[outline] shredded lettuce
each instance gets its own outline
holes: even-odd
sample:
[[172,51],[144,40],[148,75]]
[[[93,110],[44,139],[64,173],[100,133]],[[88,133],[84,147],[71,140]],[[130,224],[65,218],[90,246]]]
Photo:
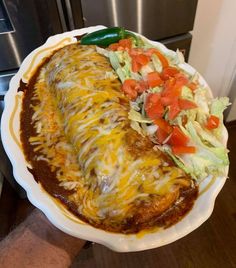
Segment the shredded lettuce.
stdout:
[[198,82],[199,80],[199,73],[196,71],[193,76],[192,76],[190,80],[192,81],[190,82]]
[[[193,154],[185,154],[175,155],[172,151],[171,146],[167,144],[157,146],[160,150],[167,154],[175,163],[178,166],[197,180],[206,178],[209,174],[219,176],[223,174],[226,166],[229,164],[228,155],[228,151],[223,143],[223,134],[224,130],[223,119],[223,112],[229,104],[229,99],[225,97],[221,98],[212,99],[209,89],[205,86],[199,84],[200,77],[198,73],[191,75],[180,67],[184,62],[183,54],[178,49],[177,52],[169,51],[165,54],[161,45],[154,46],[144,38],[140,38],[139,42],[134,42],[133,47],[140,47],[146,50],[150,48],[156,48],[164,54],[168,61],[169,65],[177,68],[188,77],[191,82],[195,82],[199,85],[196,90],[192,91],[187,85],[182,87],[181,94],[181,98],[197,103],[197,108],[184,110],[180,111],[174,120],[169,120],[168,113],[169,107],[165,107],[163,118],[171,125],[177,125],[189,139],[187,146],[194,146],[197,152]],[[111,64],[122,83],[127,79],[134,79],[138,81],[147,80],[148,73],[155,71],[161,73],[163,69],[160,59],[154,54],[151,56],[151,60],[147,65],[143,66],[139,72],[132,72],[132,60],[127,50],[111,51],[107,51],[101,48],[97,48],[97,51],[110,59]],[[145,110],[146,96],[151,93],[162,93],[163,85],[153,88],[149,88],[134,100],[130,102],[130,110],[128,116],[132,128],[143,136],[148,136],[153,142],[157,144],[155,132],[159,129],[147,116]],[[208,130],[205,126],[210,115],[214,115],[220,118],[220,124],[216,129]],[[111,73],[106,74],[110,77],[112,77]]]
[[181,155],[180,159],[189,169],[192,176],[199,178],[203,178],[210,174],[222,175],[224,171],[224,167],[229,164],[228,155],[227,156],[228,151],[223,144],[219,142],[213,137],[208,133],[202,129],[199,123],[190,121],[186,124],[185,128],[181,127],[182,131],[190,137],[191,141],[191,145],[195,146],[197,150],[195,154],[189,155]]
[[[181,122],[177,124],[185,135],[189,137],[190,141],[189,146],[194,146],[196,149],[196,153],[192,154],[183,154],[178,156],[173,154],[170,146],[166,145],[158,146],[160,150],[168,154],[176,164],[178,166],[191,176],[196,179],[203,179],[210,174],[219,176],[224,174],[224,167],[229,164],[228,155],[228,151],[222,143],[222,141],[220,141],[209,131],[201,127],[200,123],[194,120],[189,119],[188,123],[184,127]],[[181,117],[179,116],[174,123],[176,123]],[[194,110],[184,111],[189,112]]]
[[152,123],[152,120],[149,119],[144,117],[143,115],[131,108],[128,114],[128,118],[133,121],[135,121],[141,123]]
[[[147,49],[151,48],[155,48],[159,50],[161,53],[165,54],[165,56],[170,64],[171,65],[175,65],[173,66],[180,64],[184,62],[184,58],[182,53],[178,50],[175,52],[171,50],[168,50],[168,53],[164,53],[163,50],[164,49],[160,47],[162,46],[158,46],[158,47],[150,43],[146,38],[142,38],[142,42],[143,42],[142,48]],[[154,62],[155,69],[157,66],[157,72],[158,70],[161,71],[162,69],[162,65],[158,65],[161,63],[157,62],[156,61],[157,65],[156,66]],[[155,58],[158,59],[158,57]]]
[[[159,150],[169,155],[173,161],[174,161],[177,166],[178,166],[188,174],[192,173],[191,172],[187,166],[185,166],[185,164],[180,160],[178,156],[174,155],[171,150],[170,146],[166,145],[162,145],[164,146],[158,146]],[[196,178],[195,176],[192,177]]]
[[195,121],[196,122],[193,122],[194,127],[198,135],[201,139],[203,143],[209,145],[207,146],[216,147],[222,147],[222,143],[209,131],[203,129],[199,123]]
[[162,72],[162,65],[158,57],[154,54],[153,54],[151,58],[152,60],[152,61],[155,71],[160,72],[158,73]]
[[207,94],[207,89],[200,87],[199,88],[195,90],[194,99],[195,103],[198,105],[198,109],[199,109],[204,113],[209,114],[209,109],[208,102],[209,100]]
[[116,70],[121,67],[117,53],[113,52],[114,51],[109,51],[108,53],[109,59],[111,64],[114,69],[115,70]]
[[120,59],[121,55],[119,55],[119,52],[117,52],[109,51],[109,56],[110,62],[113,68],[114,68],[122,83],[127,79],[130,77],[129,68],[122,68],[120,63]]
[[146,79],[148,73],[152,72],[154,67],[152,67],[154,66],[150,63],[146,65],[141,68],[140,72],[144,80],[145,79]]
[[[159,149],[168,154],[176,164],[178,166],[191,176],[196,179],[203,179],[209,175],[223,175],[224,171],[224,167],[229,164],[227,153],[227,149],[220,143],[216,140],[211,137],[202,130],[200,126],[197,122],[189,122],[186,127],[180,126],[181,130],[191,139],[191,144],[197,148],[197,152],[191,155],[185,154],[177,156],[172,153],[170,146],[166,145],[162,146],[159,146]],[[200,131],[201,136],[199,136],[195,128],[196,124],[199,132]],[[207,141],[207,143],[204,142]]]
[[210,107],[210,113],[213,115],[218,116],[222,121],[223,119],[223,112],[227,107],[228,106],[230,105],[229,100],[229,98],[227,97],[220,97],[222,98],[217,98],[212,100]]
[[148,92],[153,93],[161,93],[162,92],[162,88],[160,87],[156,87],[149,89]]
[[184,56],[182,52],[178,49],[177,48],[176,54],[178,59],[178,63],[181,64],[185,62]]
[[116,71],[117,75],[118,75],[120,80],[121,80],[122,84],[126,79],[126,76],[122,69],[120,68],[119,67]]
[[187,99],[193,101],[194,97],[193,99],[193,94],[191,89],[186,86],[185,85],[182,89],[181,96],[182,98]]
[[110,62],[113,68],[114,68],[122,83],[127,79],[131,79],[140,80],[142,79],[142,76],[140,74],[132,72],[131,63],[131,59],[128,54],[127,51],[109,51],[108,57],[109,55]]
[[141,135],[144,137],[146,135],[144,130],[142,129],[144,128],[141,128],[138,122],[134,121],[131,120],[130,126]]
[[220,118],[220,123],[219,127],[213,130],[212,133],[217,139],[221,141],[222,139],[224,125],[223,124],[223,113],[226,108],[230,105],[228,97],[220,97],[222,98],[217,98],[212,100],[210,106],[210,113]]

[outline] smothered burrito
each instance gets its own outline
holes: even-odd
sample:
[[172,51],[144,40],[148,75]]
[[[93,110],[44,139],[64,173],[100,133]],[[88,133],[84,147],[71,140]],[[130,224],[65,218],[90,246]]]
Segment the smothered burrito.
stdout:
[[23,102],[20,125],[21,131],[21,139],[25,156],[31,167],[30,170],[37,182],[52,196],[60,202],[71,212],[83,221],[107,231],[123,233],[136,233],[141,230],[162,227],[166,228],[180,220],[192,207],[198,192],[197,184],[184,170],[175,165],[169,156],[164,154],[152,140],[134,130],[130,125],[129,113],[130,107],[129,98],[121,90],[122,85],[110,63],[109,59],[97,51],[97,47],[93,45],[82,45],[78,43],[73,43],[53,52],[36,70],[28,83],[23,86]]

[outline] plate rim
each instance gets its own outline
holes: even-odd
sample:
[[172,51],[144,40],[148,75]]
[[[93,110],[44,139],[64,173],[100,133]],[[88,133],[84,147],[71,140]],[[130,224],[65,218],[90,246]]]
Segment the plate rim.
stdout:
[[[201,196],[197,199],[193,208],[181,221],[169,228],[152,233],[147,234],[139,239],[136,235],[128,235],[112,233],[96,228],[88,224],[72,223],[68,216],[63,215],[61,210],[54,200],[34,179],[32,175],[27,169],[28,164],[24,159],[23,151],[18,148],[9,131],[9,121],[13,111],[12,101],[16,95],[21,95],[17,91],[19,82],[32,59],[40,49],[46,48],[53,44],[57,40],[61,40],[62,38],[71,37],[71,43],[76,41],[74,36],[104,28],[105,26],[99,25],[75,30],[56,35],[49,37],[44,44],[31,52],[24,60],[19,70],[10,81],[9,88],[5,96],[4,101],[5,105],[1,121],[1,134],[3,146],[13,166],[13,174],[17,182],[26,190],[28,198],[33,205],[40,209],[55,226],[64,232],[76,237],[102,244],[111,249],[118,252],[128,252],[146,250],[166,245],[175,241],[185,236],[196,229],[209,218],[213,210],[216,197],[225,183],[228,171],[228,166],[225,170],[225,176],[218,178],[217,183],[215,183]],[[196,211],[197,201],[203,197],[208,197],[205,211],[199,211],[198,214],[202,216],[192,215],[194,208]],[[156,45],[162,50],[167,53],[169,51],[165,46],[158,42],[152,41],[146,38],[147,40]],[[195,69],[185,62],[182,67],[195,72]],[[227,142],[228,136],[226,128],[224,128],[225,142]],[[199,74],[203,82],[209,88],[203,77]],[[14,131],[17,128],[16,123],[14,123]],[[193,220],[190,221],[189,217],[193,217]],[[76,224],[78,230],[75,231]],[[19,112],[18,117],[19,120]]]

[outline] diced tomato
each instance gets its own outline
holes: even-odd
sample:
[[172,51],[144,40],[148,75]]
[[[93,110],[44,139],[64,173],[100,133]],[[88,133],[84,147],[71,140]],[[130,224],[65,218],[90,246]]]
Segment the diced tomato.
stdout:
[[168,60],[167,59],[163,54],[158,51],[157,52],[156,50],[155,55],[157,55],[157,56],[161,62],[163,67],[164,68],[169,66]]
[[158,93],[151,93],[147,96],[146,103],[148,102],[151,103],[155,103],[159,102],[160,98],[160,94]]
[[179,70],[178,69],[174,67],[169,66],[165,68],[164,69],[162,72],[160,76],[161,76],[161,79],[166,81],[167,80],[172,77],[174,77],[178,72],[179,74]]
[[179,106],[178,101],[176,98],[169,106],[169,110],[168,115],[169,119],[171,120],[175,119],[177,115],[178,115],[181,110]]
[[135,87],[135,86],[137,83],[138,82],[134,79],[127,79],[125,80],[123,85],[127,85],[130,86]]
[[183,110],[193,109],[199,107],[196,105],[197,104],[189,100],[185,99],[179,99],[179,101],[178,101],[180,109]]
[[161,53],[161,52],[154,48],[152,48],[148,49],[145,53],[146,55],[151,56],[154,54],[158,57],[161,63],[163,68],[168,67],[169,65],[167,58]]
[[132,46],[132,40],[130,39],[122,39],[118,42],[120,43],[114,43],[109,45],[109,49],[114,50],[112,51],[122,50],[126,50],[124,49],[131,50]]
[[129,50],[132,48],[132,40],[130,39],[121,39],[119,42],[119,46]]
[[137,81],[137,85],[136,90],[137,88],[138,93],[141,93],[145,91],[149,88],[149,86],[147,82],[148,81],[140,80],[142,81]]
[[159,126],[156,133],[157,140],[160,144],[164,144],[162,143],[167,139],[170,134],[169,134],[161,128]]
[[169,134],[172,132],[172,128],[169,123],[162,118],[158,118],[154,120],[154,123],[160,128],[164,131]]
[[[172,100],[179,97],[181,93],[181,92],[180,88],[175,87],[175,80],[173,79],[169,79],[171,80],[166,81],[164,85],[164,88],[161,95],[162,95],[163,98],[167,98],[165,99],[163,99],[163,101],[169,99],[170,102],[172,102]],[[168,104],[168,101],[167,102]]]
[[169,98],[170,101],[179,97],[180,97],[182,91],[182,87],[188,83],[188,80],[185,75],[179,73],[173,78],[168,79],[170,80],[165,81],[163,93],[162,91],[162,97],[165,97]]
[[130,56],[135,56],[141,54],[143,54],[143,49],[141,48],[132,48],[129,52]]
[[193,82],[191,82],[186,86],[189,88],[193,91],[195,91],[197,88],[197,84]]
[[173,130],[170,138],[168,141],[168,145],[169,144],[173,146],[186,146],[189,141],[189,139],[181,130],[178,126],[173,126]]
[[172,151],[173,153],[178,155],[179,154],[191,154],[196,153],[196,148],[193,146],[172,146]]
[[139,72],[143,65],[144,66],[149,63],[151,57],[143,53],[143,49],[139,48],[133,48],[129,50],[129,54],[132,59],[132,71],[135,72]]
[[114,51],[118,50],[119,44],[118,43],[114,43],[109,45],[109,49]]
[[206,128],[210,130],[217,128],[218,128],[220,121],[219,117],[212,115],[208,118],[206,126]]
[[138,81],[134,79],[129,79],[125,80],[122,86],[122,91],[132,100],[136,98],[139,92],[140,93],[141,93],[145,91],[149,88],[147,82],[142,80],[140,81]]
[[133,72],[137,72],[141,70],[140,69],[142,68],[142,65],[136,61],[134,60],[132,60],[132,70]]
[[179,73],[175,75],[176,83],[177,85],[182,87],[183,86],[187,85],[189,82],[188,78],[182,73]]
[[155,71],[153,72],[151,72],[147,74],[147,79],[149,87],[153,88],[154,87],[162,85],[163,83],[162,79],[160,77],[159,73]]
[[150,59],[151,58],[143,54],[139,54],[135,56],[132,56],[133,61],[134,60],[143,66],[149,63]]
[[164,91],[172,91],[172,90],[174,87],[176,82],[175,78],[170,78],[169,80],[165,81],[164,87]]
[[146,108],[146,112],[149,118],[153,120],[157,118],[163,117],[162,116],[164,112],[164,107],[160,104],[155,104],[148,108]]
[[154,53],[155,55],[155,52],[158,50],[154,48],[150,48],[146,50],[145,53],[147,55],[151,57]]
[[165,97],[161,97],[161,101],[164,106],[167,106],[171,104],[174,100],[173,98]]
[[140,71],[141,68],[149,63],[150,59],[151,58],[143,54],[139,54],[131,56],[132,60],[132,70],[133,72],[137,72]]
[[145,106],[145,110],[149,118],[153,120],[158,118],[162,117],[164,112],[164,108],[162,104],[160,98],[161,100],[160,94],[156,93],[152,93],[147,96]]
[[121,88],[124,93],[132,100],[134,100],[137,96],[138,94],[136,89],[137,83],[137,81],[133,79],[129,79],[125,80],[122,86],[122,88]]
[[173,100],[177,98],[181,95],[182,88],[183,87],[177,84],[176,83],[176,79],[174,78],[170,78],[172,79],[167,80],[164,85],[164,89],[162,93],[162,97],[170,98],[169,99],[172,103],[172,99]]

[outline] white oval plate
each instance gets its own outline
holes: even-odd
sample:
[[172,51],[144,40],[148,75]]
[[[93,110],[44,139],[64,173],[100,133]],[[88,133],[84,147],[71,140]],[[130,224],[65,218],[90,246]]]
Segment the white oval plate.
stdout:
[[[1,131],[2,141],[6,152],[12,163],[14,176],[17,182],[26,190],[28,198],[33,205],[39,208],[56,227],[72,236],[102,244],[113,250],[121,252],[138,251],[159,247],[175,241],[181,238],[191,232],[202,224],[212,213],[216,196],[224,185],[228,172],[228,168],[225,169],[225,176],[212,181],[208,177],[200,186],[200,192],[211,181],[210,186],[207,190],[198,197],[192,210],[179,222],[173,226],[167,229],[162,229],[152,233],[148,233],[142,236],[110,233],[93,227],[77,219],[70,214],[42,189],[40,185],[36,183],[32,175],[26,167],[30,165],[26,161],[20,143],[19,126],[22,96],[22,92],[18,92],[19,83],[20,79],[27,82],[35,68],[41,61],[45,57],[49,55],[55,49],[63,46],[67,44],[76,42],[75,36],[105,28],[104,26],[96,26],[72,31],[50,37],[45,44],[31,52],[23,62],[18,72],[12,79],[10,83],[9,89],[5,97],[5,107],[1,122]],[[165,53],[174,53],[159,43],[150,41],[161,49]],[[195,73],[195,70],[189,65],[185,63],[180,66],[190,73]],[[228,135],[225,128],[224,141],[226,145]],[[200,82],[207,86],[205,81],[200,75]]]

